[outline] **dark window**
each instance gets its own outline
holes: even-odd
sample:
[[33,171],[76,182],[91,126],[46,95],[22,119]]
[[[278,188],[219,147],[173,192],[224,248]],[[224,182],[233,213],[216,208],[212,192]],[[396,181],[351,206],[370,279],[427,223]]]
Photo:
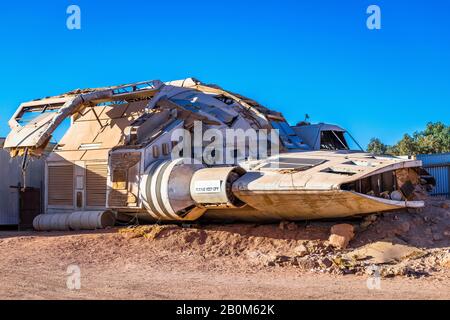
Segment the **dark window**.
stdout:
[[344,136],[344,132],[334,131],[322,131],[321,134],[321,144],[320,148],[323,150],[347,150],[349,149],[348,145]]

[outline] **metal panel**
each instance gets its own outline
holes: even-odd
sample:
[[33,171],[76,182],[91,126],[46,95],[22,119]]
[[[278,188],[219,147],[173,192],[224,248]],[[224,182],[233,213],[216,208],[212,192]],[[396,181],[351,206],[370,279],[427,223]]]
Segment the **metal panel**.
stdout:
[[107,164],[86,164],[86,205],[89,207],[105,207],[106,205],[107,176]]
[[110,158],[110,174],[111,186],[108,196],[108,207],[122,208],[129,207],[138,207],[139,189],[139,175],[142,158],[140,152],[133,152],[125,151],[123,152],[112,152]]
[[2,182],[0,186],[0,224],[4,225],[13,224],[17,224],[18,220],[18,198],[14,197],[14,194],[18,192],[10,187],[10,178],[12,175],[8,168],[10,159],[9,155],[6,151],[2,150],[0,152],[0,179]]
[[1,205],[0,214],[0,225],[17,225],[19,221],[19,200],[18,189],[11,189],[1,195],[0,200]]
[[432,192],[431,194],[434,195],[447,195],[450,193],[449,188],[449,169],[450,167],[446,166],[439,166],[441,167],[436,167],[426,168],[426,169],[436,180],[436,186]]
[[430,195],[437,196],[445,196],[449,197],[450,193],[450,153],[445,153],[443,154],[419,155],[418,154],[417,159],[422,161],[424,167],[436,180],[436,186]]
[[[19,191],[18,187],[23,185],[21,167],[22,157],[11,159],[9,152],[0,148],[0,225],[17,225],[19,222]],[[29,163],[26,175],[26,187],[42,188],[44,172],[44,160],[38,159],[39,160],[34,160]]]
[[422,155],[417,155],[417,160],[421,160],[423,162],[423,166],[426,167],[441,165],[450,165],[450,153],[446,153],[442,154],[438,154]]
[[32,229],[33,225],[33,221],[35,217],[41,214],[41,193],[40,189],[34,188],[27,188],[20,192],[20,213],[19,226],[20,230]]

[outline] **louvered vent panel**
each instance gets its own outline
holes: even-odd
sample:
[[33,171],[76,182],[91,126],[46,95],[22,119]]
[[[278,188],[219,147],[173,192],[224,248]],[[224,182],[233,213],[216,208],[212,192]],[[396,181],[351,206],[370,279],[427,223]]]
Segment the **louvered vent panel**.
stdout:
[[63,206],[73,206],[74,186],[74,169],[73,165],[66,165],[62,166],[48,166],[48,205]]
[[96,206],[97,207],[105,207],[106,203],[107,177],[107,164],[92,164],[86,166],[86,205],[90,207]]

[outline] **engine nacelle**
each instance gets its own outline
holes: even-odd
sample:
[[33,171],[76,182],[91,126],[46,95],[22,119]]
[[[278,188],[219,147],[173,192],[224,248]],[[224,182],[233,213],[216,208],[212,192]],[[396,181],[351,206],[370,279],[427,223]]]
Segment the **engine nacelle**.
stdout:
[[233,183],[246,173],[245,170],[239,167],[214,167],[201,169],[195,172],[191,180],[190,191],[191,196],[198,206],[210,209],[221,209],[240,208],[246,205],[233,194],[232,189]]
[[161,221],[192,221],[197,219],[203,215],[208,208],[237,208],[246,205],[233,195],[232,190],[233,183],[246,172],[241,167],[224,167],[206,168],[201,164],[184,164],[183,159],[174,160],[174,161],[166,160],[156,161],[149,165],[142,176],[140,186],[140,195],[143,205],[153,219]]

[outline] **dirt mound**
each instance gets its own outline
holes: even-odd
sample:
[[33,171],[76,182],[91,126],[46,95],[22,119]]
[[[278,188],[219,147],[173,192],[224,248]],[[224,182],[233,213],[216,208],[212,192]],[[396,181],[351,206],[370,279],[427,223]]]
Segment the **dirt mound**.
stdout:
[[181,226],[169,225],[161,225],[134,227],[120,230],[119,233],[128,239],[144,238],[157,241],[160,248],[174,252],[189,252],[198,254],[211,262],[226,257],[232,258],[219,263],[224,267],[229,264],[235,267],[250,265],[254,268],[275,267],[288,267],[297,268],[302,271],[325,272],[336,274],[363,274],[377,266],[381,275],[387,277],[400,275],[411,276],[422,276],[444,270],[448,267],[450,243],[450,212],[448,202],[430,200],[426,208],[418,212],[395,212],[369,216],[363,219],[354,219],[346,222],[354,227],[356,234],[347,249],[338,249],[329,242],[330,231],[337,222],[325,222],[321,221],[297,223],[283,221],[278,225],[239,224],[221,225],[202,225],[198,224]]

